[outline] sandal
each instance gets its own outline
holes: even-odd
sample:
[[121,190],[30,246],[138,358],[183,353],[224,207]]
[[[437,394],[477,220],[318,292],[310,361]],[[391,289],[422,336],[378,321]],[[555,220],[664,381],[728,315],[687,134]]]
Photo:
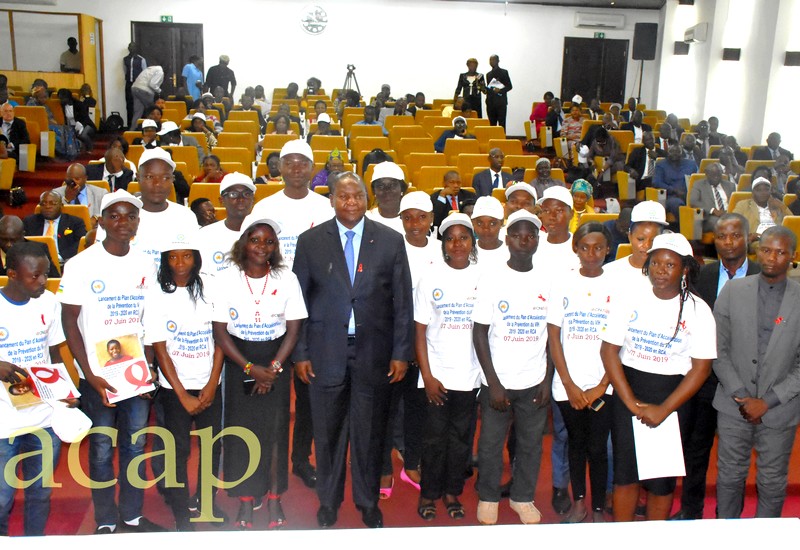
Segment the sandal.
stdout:
[[435,519],[436,515],[436,506],[434,501],[423,503],[421,499],[417,511],[419,516],[425,521],[431,521]]
[[253,526],[253,505],[254,501],[253,497],[240,497],[240,505],[235,522],[235,525],[241,530],[250,530]]
[[394,481],[393,476],[391,480],[391,485],[388,487],[381,487],[379,491],[379,500],[385,500],[391,498],[393,491]]
[[465,516],[465,511],[463,505],[455,497],[454,500],[449,502],[445,501],[446,510],[450,518],[455,519],[463,519]]
[[268,493],[267,497],[268,501],[269,522],[268,527],[269,530],[280,529],[286,525],[287,521],[281,505],[281,496],[272,493]]

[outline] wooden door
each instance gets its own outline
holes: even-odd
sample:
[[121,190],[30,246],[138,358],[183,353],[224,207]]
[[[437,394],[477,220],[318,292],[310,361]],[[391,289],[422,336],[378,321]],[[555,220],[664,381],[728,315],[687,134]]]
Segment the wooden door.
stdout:
[[143,22],[131,22],[131,32],[133,39],[138,45],[142,56],[146,59],[148,66],[155,65],[161,65],[164,70],[165,75],[162,93],[165,97],[174,93],[176,88],[180,86],[182,69],[192,55],[203,56],[203,24],[186,24]]
[[563,57],[561,95],[562,101],[570,101],[575,94],[580,94],[587,105],[592,98],[597,98],[604,102],[615,102],[624,103],[629,40],[622,40],[565,37]]

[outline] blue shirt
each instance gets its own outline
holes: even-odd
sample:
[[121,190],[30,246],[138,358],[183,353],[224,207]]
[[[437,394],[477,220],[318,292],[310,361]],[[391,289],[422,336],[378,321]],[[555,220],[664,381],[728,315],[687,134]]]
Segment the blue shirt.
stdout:
[[[719,272],[717,292],[718,297],[725,284],[731,279],[724,265],[720,261],[719,268]],[[746,277],[749,263],[746,258],[741,267],[736,270],[732,279],[738,279]]]
[[668,196],[675,195],[685,199],[687,191],[686,182],[686,177],[698,171],[696,162],[682,158],[678,167],[666,159],[656,163],[655,174],[653,180],[654,187],[668,190]]
[[[341,243],[344,251],[347,240],[346,232],[351,231],[355,233],[352,240],[354,255],[354,264],[356,267],[356,273],[359,269],[359,265],[358,261],[360,249],[364,228],[364,217],[351,229],[348,228],[341,224],[337,218],[336,223],[339,231]],[[355,335],[356,328],[353,310],[351,308],[348,330],[348,335],[350,336]]]
[[188,63],[183,67],[182,76],[186,78],[186,82],[187,92],[192,96],[194,100],[198,100],[200,98],[201,88],[196,85],[197,81],[203,82],[203,74],[201,70],[196,67],[193,63]]

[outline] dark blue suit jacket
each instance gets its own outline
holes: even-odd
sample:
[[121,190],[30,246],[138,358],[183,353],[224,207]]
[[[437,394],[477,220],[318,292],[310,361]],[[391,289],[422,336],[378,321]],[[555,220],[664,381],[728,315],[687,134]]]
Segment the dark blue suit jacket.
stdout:
[[[493,177],[489,169],[487,169],[474,175],[472,182],[472,186],[475,190],[476,195],[479,197],[492,195],[492,191]],[[508,182],[512,180],[512,175],[505,172],[501,172],[500,183],[500,188],[504,188]]]
[[293,269],[301,286],[308,311],[292,358],[296,361],[311,360],[315,377],[312,383],[327,386],[339,385],[345,380],[348,349],[348,329],[350,310],[354,311],[356,327],[356,361],[351,375],[370,385],[387,385],[390,360],[409,360],[413,358],[413,306],[410,273],[402,235],[388,227],[368,219],[364,219],[364,231],[358,255],[354,284],[350,283],[343,248],[335,218],[302,233],[298,239]]

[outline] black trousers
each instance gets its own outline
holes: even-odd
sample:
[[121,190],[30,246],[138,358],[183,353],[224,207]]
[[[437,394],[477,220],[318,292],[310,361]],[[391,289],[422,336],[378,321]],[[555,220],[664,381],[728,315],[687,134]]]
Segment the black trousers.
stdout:
[[293,467],[309,463],[309,459],[311,454],[313,437],[313,427],[309,391],[309,386],[302,382],[295,374],[294,378],[295,405],[295,421],[292,434],[292,445],[291,460]]
[[131,91],[132,83],[126,81],[125,88],[126,110],[126,124],[125,128],[130,128],[131,126],[133,111],[133,96]]
[[712,403],[718,382],[717,378],[713,373],[694,397],[689,400],[687,410],[687,430],[683,433],[684,439],[684,458],[686,469],[686,476],[683,480],[681,499],[681,509],[687,514],[693,516],[702,516],[706,489],[706,480],[709,461],[717,426],[717,411],[713,408]]
[[497,125],[502,126],[505,130],[506,126],[507,103],[496,100],[487,99],[486,105],[487,107],[487,115],[491,125],[495,126]]

